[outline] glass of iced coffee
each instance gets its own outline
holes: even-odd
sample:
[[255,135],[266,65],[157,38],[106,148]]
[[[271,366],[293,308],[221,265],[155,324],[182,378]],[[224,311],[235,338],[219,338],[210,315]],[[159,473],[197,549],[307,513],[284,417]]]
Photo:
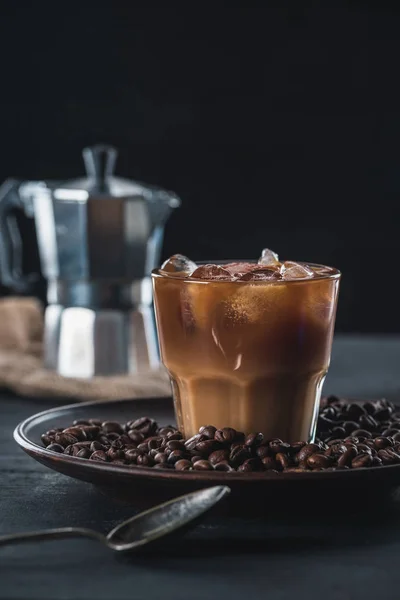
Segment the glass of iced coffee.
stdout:
[[340,276],[339,270],[319,265],[280,260],[274,252],[265,248],[259,261],[241,261],[206,264],[196,264],[182,255],[174,255],[152,274],[156,316],[162,360],[171,377],[177,422],[185,438],[196,434],[201,426],[210,424],[220,428],[228,426],[246,433],[254,431],[262,432],[266,438],[280,438],[286,441],[313,440],[322,386],[329,366]]

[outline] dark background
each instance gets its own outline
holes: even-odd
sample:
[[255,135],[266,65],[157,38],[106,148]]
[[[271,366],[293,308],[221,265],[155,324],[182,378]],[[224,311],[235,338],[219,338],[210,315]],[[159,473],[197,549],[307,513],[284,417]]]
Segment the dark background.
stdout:
[[[318,2],[286,1],[142,2],[126,1],[90,2],[3,2],[0,6],[0,138],[1,142],[0,181],[10,176],[35,179],[76,177],[82,173],[81,147],[104,141],[119,147],[118,173],[177,191],[184,205],[172,216],[167,227],[163,256],[181,252],[195,259],[256,257],[265,245],[276,250],[283,257],[331,264],[341,269],[343,276],[337,329],[344,331],[400,331],[397,275],[400,261],[399,216],[400,175],[399,170],[400,96],[399,90],[400,6],[386,2]],[[36,260],[30,227],[24,223],[27,269]]]

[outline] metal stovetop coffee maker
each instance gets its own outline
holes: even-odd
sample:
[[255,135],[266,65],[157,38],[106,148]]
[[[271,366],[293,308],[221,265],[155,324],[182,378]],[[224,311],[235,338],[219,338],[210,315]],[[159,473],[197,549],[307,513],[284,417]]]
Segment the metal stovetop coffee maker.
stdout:
[[172,210],[180,205],[180,200],[174,193],[113,176],[117,153],[114,148],[102,145],[84,149],[83,154],[88,177],[66,182],[22,182],[8,179],[0,189],[0,282],[17,293],[29,293],[31,278],[21,273],[22,244],[15,216],[15,209],[21,209],[30,217],[34,218],[42,272],[47,281],[47,307],[45,313],[44,354],[45,365],[63,375],[73,377],[86,377],[137,372],[158,366],[159,356],[152,302],[151,271],[159,262],[164,225]]

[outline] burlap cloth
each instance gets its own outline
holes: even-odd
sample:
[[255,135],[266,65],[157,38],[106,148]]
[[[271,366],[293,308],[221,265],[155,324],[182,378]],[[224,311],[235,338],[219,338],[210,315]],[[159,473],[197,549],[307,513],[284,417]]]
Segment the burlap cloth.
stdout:
[[43,308],[37,300],[30,298],[17,298],[13,297],[0,299],[0,387],[8,389],[23,396],[38,397],[59,397],[76,400],[105,400],[140,397],[167,396],[171,394],[170,383],[164,370],[151,371],[137,375],[126,375],[105,377],[97,376],[91,379],[82,379],[66,378],[44,368],[42,358]]

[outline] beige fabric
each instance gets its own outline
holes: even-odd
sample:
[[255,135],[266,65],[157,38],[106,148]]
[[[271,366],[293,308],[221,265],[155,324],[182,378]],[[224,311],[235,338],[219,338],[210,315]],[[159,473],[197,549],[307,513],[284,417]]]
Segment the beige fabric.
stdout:
[[0,299],[0,387],[6,388],[24,396],[39,397],[63,397],[75,400],[104,400],[140,397],[167,396],[171,393],[169,380],[164,370],[153,371],[136,375],[127,375],[107,377],[98,376],[88,380],[82,379],[66,378],[44,368],[42,358],[43,310],[39,302],[31,298],[19,298],[13,297]]

